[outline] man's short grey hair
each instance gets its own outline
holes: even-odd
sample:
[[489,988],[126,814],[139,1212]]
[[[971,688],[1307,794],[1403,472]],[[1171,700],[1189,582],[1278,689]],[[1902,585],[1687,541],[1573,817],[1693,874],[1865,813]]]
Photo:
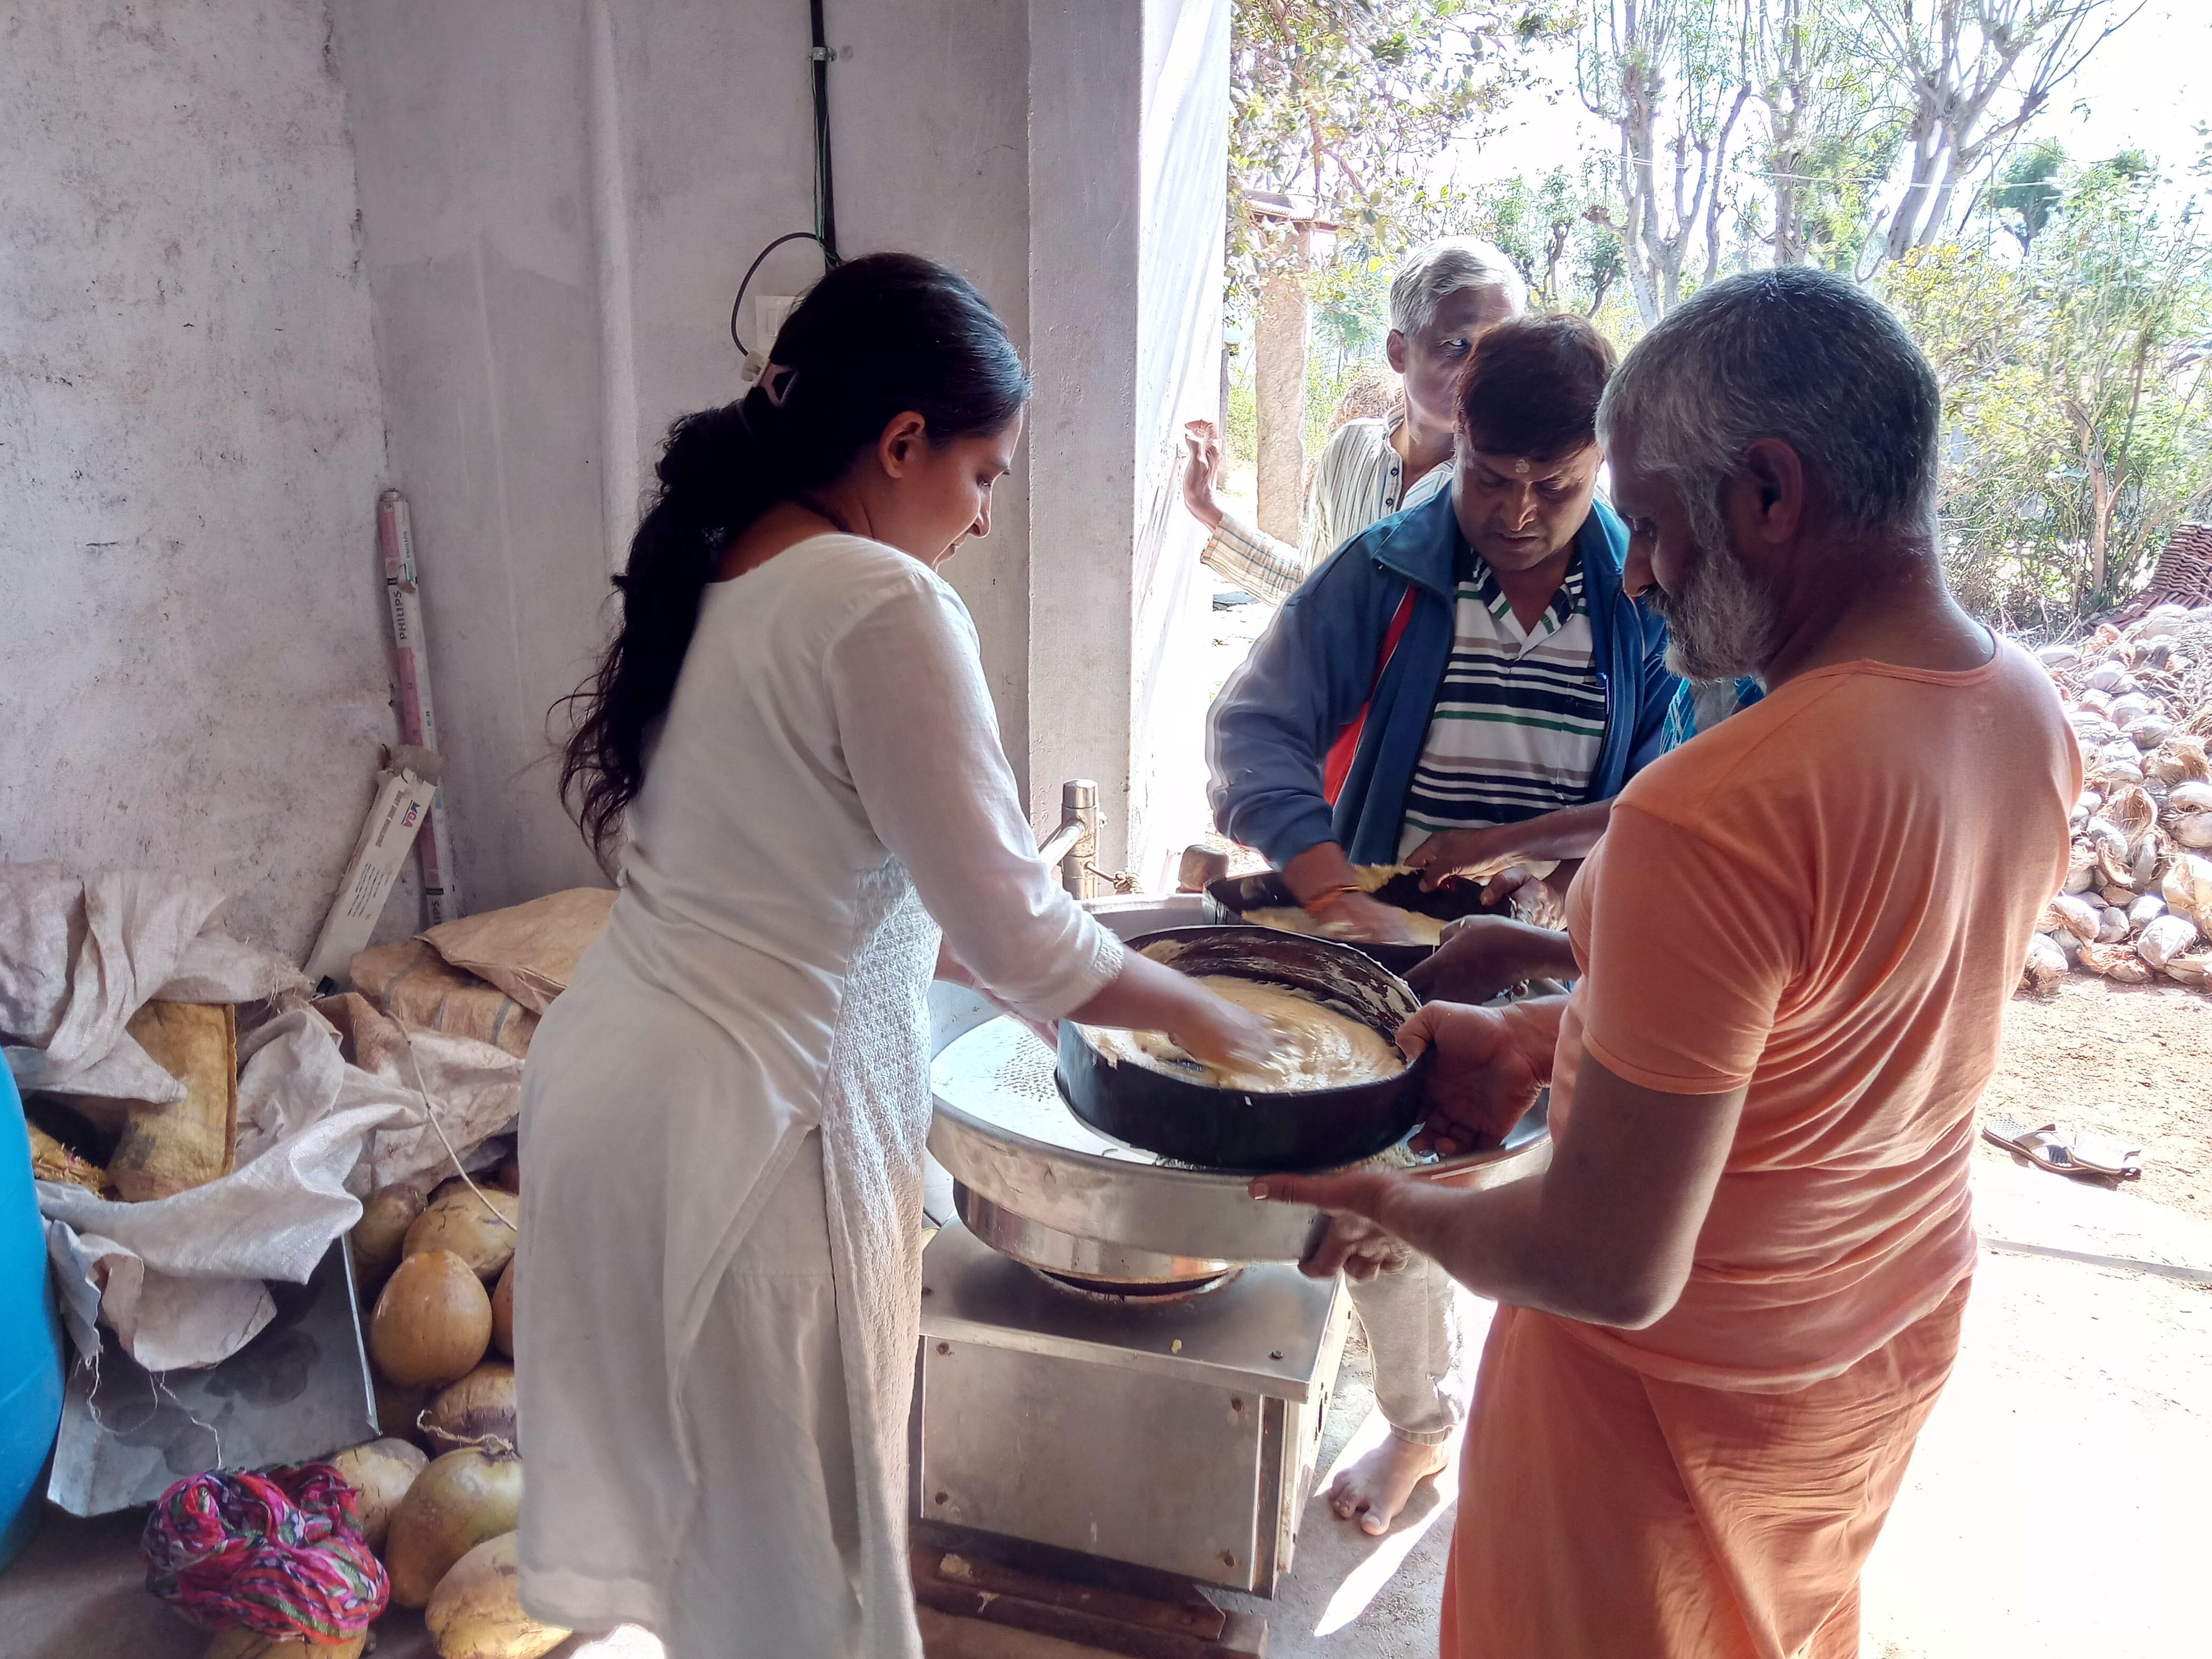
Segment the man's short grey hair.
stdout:
[[1449,294],[1466,289],[1497,289],[1506,295],[1515,314],[1526,308],[1526,284],[1506,255],[1494,245],[1472,237],[1455,236],[1437,239],[1410,250],[1399,264],[1389,290],[1391,327],[1411,336],[1431,325],[1441,302]]
[[1708,285],[1661,320],[1627,355],[1602,396],[1596,421],[1601,443],[1631,440],[1637,467],[1664,476],[1679,489],[1701,541],[1715,544],[1722,491],[1754,441],[1769,437],[1790,445],[1813,474],[1838,528],[1864,533],[1931,534],[1938,459],[1941,398],[1934,372],[1893,313],[1843,276],[1808,268],[1788,267],[1748,272]]

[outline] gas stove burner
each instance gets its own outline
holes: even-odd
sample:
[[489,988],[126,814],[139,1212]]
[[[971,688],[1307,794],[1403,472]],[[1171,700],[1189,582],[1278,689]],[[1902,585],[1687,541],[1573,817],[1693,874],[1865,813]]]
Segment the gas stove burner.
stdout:
[[1244,1270],[1240,1267],[1200,1279],[1160,1282],[1115,1280],[1059,1272],[1031,1266],[1031,1271],[1062,1291],[1100,1304],[1125,1307],[1155,1307],[1182,1305],[1224,1288],[1237,1279]]

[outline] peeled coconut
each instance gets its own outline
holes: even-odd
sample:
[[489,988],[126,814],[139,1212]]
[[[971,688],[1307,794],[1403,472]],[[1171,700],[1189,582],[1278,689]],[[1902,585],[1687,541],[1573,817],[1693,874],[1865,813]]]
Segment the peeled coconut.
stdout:
[[429,1461],[421,1448],[399,1438],[382,1438],[343,1450],[329,1460],[356,1490],[357,1517],[362,1535],[373,1552],[381,1550],[386,1541],[391,1515]]
[[568,1630],[538,1623],[521,1609],[519,1591],[518,1534],[512,1531],[476,1545],[441,1578],[428,1605],[425,1620],[441,1659],[538,1659],[568,1637]]
[[363,1294],[372,1293],[381,1285],[401,1259],[407,1231],[425,1206],[422,1194],[405,1186],[386,1186],[374,1193],[363,1204],[362,1215],[349,1234],[358,1285]]
[[221,1633],[208,1650],[204,1659],[357,1659],[365,1652],[369,1633],[365,1630],[333,1644],[313,1644],[302,1638],[273,1638],[240,1626]]
[[441,1387],[462,1378],[481,1361],[489,1343],[491,1323],[489,1299],[471,1267],[453,1251],[434,1250],[408,1255],[395,1270],[378,1298],[370,1323],[369,1349],[377,1370],[386,1381],[403,1386],[426,1384]]
[[492,1317],[492,1344],[500,1352],[512,1358],[514,1354],[514,1303],[515,1264],[511,1261],[501,1273],[491,1298]]
[[404,1249],[405,1257],[428,1251],[448,1251],[464,1260],[482,1280],[495,1280],[514,1255],[520,1212],[519,1196],[495,1187],[473,1187],[457,1180],[441,1187],[406,1232]]
[[432,1450],[441,1454],[470,1445],[517,1448],[515,1379],[513,1365],[498,1361],[485,1361],[459,1380],[439,1393],[420,1418],[421,1427]]
[[391,1516],[385,1560],[391,1578],[392,1602],[405,1607],[425,1607],[447,1572],[477,1544],[518,1527],[523,1482],[522,1462],[513,1452],[502,1449],[468,1448],[447,1453],[431,1461]]

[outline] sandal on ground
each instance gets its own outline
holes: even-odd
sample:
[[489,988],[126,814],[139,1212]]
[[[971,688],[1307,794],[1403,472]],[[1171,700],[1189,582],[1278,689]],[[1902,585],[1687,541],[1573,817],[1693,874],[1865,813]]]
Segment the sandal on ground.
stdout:
[[2029,1128],[2002,1118],[1988,1120],[1982,1127],[1984,1137],[2029,1159],[2038,1166],[2053,1173],[2122,1177],[2140,1176],[2142,1152],[2111,1138],[2060,1129],[2055,1122]]
[[2055,1122],[2028,1129],[2008,1119],[1988,1119],[1983,1125],[1983,1133],[1987,1139],[2027,1158],[2039,1167],[2057,1174],[2073,1174],[2087,1172],[2072,1157],[2066,1137],[2061,1135]]
[[2063,1134],[2067,1152],[2077,1168],[2096,1174],[2121,1178],[2141,1176],[2142,1151],[2119,1139],[2084,1132]]

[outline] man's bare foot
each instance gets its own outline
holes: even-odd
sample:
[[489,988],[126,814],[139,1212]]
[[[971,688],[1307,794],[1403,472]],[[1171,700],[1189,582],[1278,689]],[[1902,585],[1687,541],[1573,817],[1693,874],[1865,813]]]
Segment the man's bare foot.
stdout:
[[1449,1445],[1413,1443],[1391,1432],[1375,1448],[1335,1476],[1328,1497],[1338,1518],[1350,1520],[1358,1515],[1363,1530],[1375,1537],[1384,1534],[1420,1483],[1443,1470],[1448,1460]]

